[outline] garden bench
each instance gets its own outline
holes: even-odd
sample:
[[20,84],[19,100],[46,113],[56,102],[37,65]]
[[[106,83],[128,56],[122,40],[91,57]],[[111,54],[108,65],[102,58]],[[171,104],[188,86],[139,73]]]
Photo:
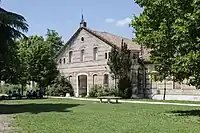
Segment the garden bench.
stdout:
[[112,99],[116,101],[117,104],[118,102],[118,100],[122,98],[121,97],[109,96],[101,96],[103,97],[98,97],[99,100],[100,98],[100,103],[104,102],[103,101],[103,99],[107,99],[107,103],[111,103],[111,101]]

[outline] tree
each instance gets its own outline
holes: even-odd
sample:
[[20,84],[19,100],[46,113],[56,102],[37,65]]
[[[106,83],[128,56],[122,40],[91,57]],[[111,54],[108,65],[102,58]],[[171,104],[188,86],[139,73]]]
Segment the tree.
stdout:
[[[5,35],[3,37],[2,35],[2,39],[6,39],[11,38],[11,39],[15,38],[19,38],[23,36],[26,36],[21,32],[27,32],[28,30],[28,24],[26,22],[25,18],[22,16],[18,14],[7,11],[0,7],[0,27],[3,32],[4,30]],[[9,37],[7,38],[3,38],[4,37]]]
[[50,45],[51,45],[53,51],[52,52],[53,56],[56,56],[57,52],[64,46],[63,42],[64,43],[62,40],[62,38],[63,37],[59,36],[59,34],[54,30],[47,29],[46,40],[46,42]]
[[138,17],[134,17],[131,23],[134,29],[136,36],[136,41],[141,44],[150,49],[151,49],[151,58],[152,62],[156,64],[156,69],[159,73],[161,80],[165,79],[169,76],[173,76],[175,81],[183,82],[183,80],[188,79],[188,85],[194,85],[198,88],[200,88],[200,31],[200,0],[140,0],[136,0],[137,4],[145,10]]
[[130,77],[132,63],[131,56],[131,51],[129,50],[128,49],[126,44],[125,44],[122,39],[121,48],[118,48],[115,46],[112,47],[109,57],[108,64],[110,68],[112,75],[113,73],[113,77],[115,80],[115,84],[116,86],[116,81],[118,78],[118,86],[120,95],[126,98],[130,97],[132,94],[132,88]]
[[26,39],[22,40],[20,46],[20,54],[22,59],[20,59],[26,63],[24,63],[27,67],[27,74],[29,81],[35,81],[40,89],[44,89],[48,86],[53,83],[53,81],[57,76],[58,74],[57,65],[53,56],[52,55],[52,50],[53,48],[45,41],[43,37],[39,36],[31,36]]
[[30,75],[28,71],[28,64],[27,59],[28,55],[27,51],[30,45],[30,43],[27,43],[28,39],[29,38],[24,38],[22,39],[21,39],[16,42],[18,47],[17,55],[19,58],[19,62],[20,62],[19,66],[20,70],[18,83],[21,84],[22,95],[23,95],[23,91],[25,86],[29,83],[30,79]]
[[120,77],[120,62],[118,62],[120,59],[119,53],[119,49],[115,46],[113,46],[110,53],[109,54],[108,64],[112,74],[112,77],[115,81],[115,89],[116,87],[116,80],[120,78],[119,75]]
[[0,77],[1,81],[2,79],[6,81],[7,82],[16,83],[16,78],[19,69],[18,65],[19,63],[17,56],[15,39],[25,36],[22,32],[27,32],[28,30],[28,26],[24,17],[20,15],[7,11],[0,7]]
[[4,61],[6,61],[2,70],[1,71],[1,79],[5,81],[6,83],[17,84],[19,83],[20,76],[21,70],[20,58],[19,57],[17,51],[18,53],[18,48],[16,43],[15,41],[11,41],[9,44],[9,53],[8,51],[6,58],[5,56],[6,60]]

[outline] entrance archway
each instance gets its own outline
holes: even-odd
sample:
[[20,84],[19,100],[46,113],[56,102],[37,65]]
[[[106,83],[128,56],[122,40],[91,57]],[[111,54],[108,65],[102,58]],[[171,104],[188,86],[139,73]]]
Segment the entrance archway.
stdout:
[[83,96],[83,97],[87,95],[87,75],[79,75],[78,78],[78,86],[79,96]]

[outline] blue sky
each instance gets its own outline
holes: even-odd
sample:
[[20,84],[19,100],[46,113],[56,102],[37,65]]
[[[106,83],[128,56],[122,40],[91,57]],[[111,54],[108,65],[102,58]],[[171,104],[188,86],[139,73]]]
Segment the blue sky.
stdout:
[[115,34],[131,38],[133,37],[132,28],[128,27],[128,23],[134,14],[138,15],[143,11],[138,5],[134,3],[134,0],[2,0],[1,5],[4,9],[21,14],[25,17],[29,25],[29,30],[27,34],[30,35],[35,35],[35,34],[44,36],[46,34],[47,28],[56,30],[63,38],[64,41],[66,42],[73,33],[79,28],[79,24],[81,19],[81,8],[83,11],[84,17],[88,24],[88,27],[92,29],[109,32]]

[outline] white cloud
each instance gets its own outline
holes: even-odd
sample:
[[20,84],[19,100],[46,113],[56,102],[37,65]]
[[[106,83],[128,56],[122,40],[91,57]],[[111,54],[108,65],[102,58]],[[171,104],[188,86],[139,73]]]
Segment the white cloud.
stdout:
[[121,20],[116,21],[116,26],[124,26],[130,24],[132,19],[130,18],[126,18]]
[[111,18],[108,18],[104,20],[106,21],[104,22],[109,23],[113,23],[117,21]]

